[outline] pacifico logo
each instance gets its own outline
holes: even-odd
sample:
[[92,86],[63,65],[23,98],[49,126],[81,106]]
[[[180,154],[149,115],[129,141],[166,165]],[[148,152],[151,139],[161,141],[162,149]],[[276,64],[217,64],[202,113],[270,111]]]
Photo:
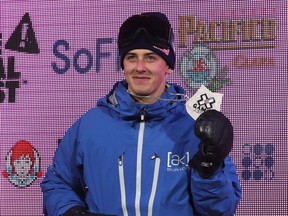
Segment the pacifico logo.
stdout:
[[[217,20],[207,21],[199,20],[194,16],[180,16],[179,43],[179,47],[187,47],[188,42],[193,36],[193,43],[209,43],[211,48],[215,50],[221,50],[225,49],[229,50],[236,49],[245,49],[268,48],[274,48],[275,46],[274,42],[276,38],[276,29],[277,23],[275,18],[262,18],[240,19]],[[215,44],[212,46],[211,44]]]
[[[262,18],[240,19],[214,20],[208,21],[198,20],[196,16],[180,16],[179,41],[179,48],[191,47],[182,57],[180,68],[180,72],[186,83],[192,90],[198,89],[202,84],[214,92],[231,83],[230,79],[227,78],[228,66],[220,67],[214,51],[221,50],[266,49],[275,48],[276,44],[277,28],[276,30],[277,23],[275,18]],[[252,56],[238,55],[233,58],[231,66],[238,68],[271,67],[275,65],[274,59],[264,56],[250,58]]]

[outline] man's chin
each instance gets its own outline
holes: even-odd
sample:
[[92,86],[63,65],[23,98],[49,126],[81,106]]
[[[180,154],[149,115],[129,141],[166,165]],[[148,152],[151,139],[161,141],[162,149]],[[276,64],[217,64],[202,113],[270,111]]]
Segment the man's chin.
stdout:
[[142,90],[143,91],[138,91],[128,90],[128,93],[132,95],[138,97],[136,96],[141,97],[150,97],[150,92],[146,92]]

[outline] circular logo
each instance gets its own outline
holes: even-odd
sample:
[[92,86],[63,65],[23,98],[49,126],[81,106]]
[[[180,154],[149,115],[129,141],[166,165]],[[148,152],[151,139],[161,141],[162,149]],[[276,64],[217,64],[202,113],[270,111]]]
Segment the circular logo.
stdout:
[[216,58],[212,52],[211,49],[206,46],[202,44],[199,44],[194,46],[191,50],[185,53],[182,57],[181,63],[180,66],[180,72],[183,77],[184,77],[185,81],[185,82],[189,87],[193,89],[197,89],[202,85],[208,86],[212,79],[216,76],[218,64]]
[[42,176],[42,172],[40,170],[40,157],[36,149],[32,145],[31,143],[25,140],[20,140],[14,145],[8,153],[6,159],[6,170],[2,172],[2,175],[10,181],[14,185],[20,187],[25,187],[31,185],[37,178]]

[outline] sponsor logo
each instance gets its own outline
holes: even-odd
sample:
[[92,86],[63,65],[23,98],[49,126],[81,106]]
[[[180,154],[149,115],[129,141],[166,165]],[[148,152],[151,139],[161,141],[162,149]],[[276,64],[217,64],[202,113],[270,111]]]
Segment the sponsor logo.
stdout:
[[[58,74],[64,74],[68,72],[73,68],[77,73],[82,74],[86,74],[92,70],[97,73],[101,71],[102,67],[105,66],[104,61],[112,56],[112,52],[108,51],[109,46],[112,45],[115,39],[108,37],[110,38],[96,38],[95,51],[93,48],[93,51],[87,48],[82,48],[78,49],[75,53],[71,55],[71,43],[66,40],[57,40],[53,45],[53,54],[56,58],[55,61],[51,62],[51,66],[53,71]],[[116,60],[117,64],[115,70],[117,71],[121,70],[119,57],[117,54]]]
[[198,20],[196,16],[189,16],[180,16],[179,43],[179,47],[186,47],[191,39],[194,43],[209,43],[209,44],[213,50],[231,50],[248,49],[252,49],[275,48],[277,43],[275,43],[277,36],[277,22],[275,18],[268,18],[270,17],[260,18],[236,19],[235,18],[222,20],[212,20],[206,21],[202,20]]
[[208,109],[212,109],[213,107],[214,102],[215,104],[215,99],[214,97],[210,97],[208,98],[207,94],[204,94],[200,95],[200,97],[202,99],[197,100],[197,104],[196,102],[193,106],[197,111],[198,109],[198,112],[202,111],[203,112],[207,110]]
[[164,53],[164,54],[168,56],[170,52],[170,50],[168,49],[164,49],[163,47],[163,49],[156,46],[152,46],[155,48],[159,50]]
[[212,91],[216,91],[220,89],[224,86],[230,83],[230,81],[227,77],[227,73],[228,69],[225,67],[219,70],[219,66],[216,57],[210,48],[206,45],[201,44],[197,44],[190,50],[183,55],[180,65],[180,73],[184,79],[186,84],[193,90],[199,89],[202,84]]
[[189,169],[188,162],[189,164],[190,157],[189,152],[187,152],[183,155],[174,154],[173,152],[168,152],[167,157],[167,171],[171,172],[175,172],[187,170]]
[[5,46],[6,49],[8,49],[19,52],[23,52],[32,54],[36,54],[40,53],[40,52],[33,28],[32,26],[32,22],[30,18],[29,13],[25,13],[22,18],[21,20],[8,40]]
[[251,68],[268,67],[272,67],[276,65],[276,61],[274,58],[270,57],[261,56],[255,57],[254,58],[250,56],[246,55],[237,55],[233,58],[232,65],[236,68],[243,68],[247,69]]
[[[9,103],[16,103],[16,90],[21,87],[21,72],[15,70],[16,60],[14,56],[8,56],[7,65],[3,64],[6,62],[2,56],[2,35],[0,32],[0,103],[4,103],[6,100]],[[29,15],[29,13],[25,13],[13,32],[5,45],[5,49],[14,51],[18,52],[22,52],[30,54],[38,54],[40,51],[38,45]],[[27,80],[22,80],[22,84],[27,84]]]
[[275,150],[275,146],[274,145],[269,143],[265,144],[251,144],[247,143],[242,146],[242,164],[243,170],[241,174],[243,180],[271,180],[275,178],[275,172],[273,167],[275,162],[274,159],[273,155]]
[[9,56],[8,59],[7,70],[5,70],[3,58],[0,55],[0,103],[4,103],[6,97],[9,104],[10,103],[15,103],[16,101],[16,89],[20,88],[20,82],[19,80],[21,76],[21,72],[19,72],[15,71],[15,57],[13,56]]
[[8,179],[14,186],[23,188],[31,185],[37,178],[42,177],[42,173],[40,169],[40,157],[36,149],[32,145],[31,143],[25,140],[20,140],[14,145],[8,153],[6,159],[6,169],[2,173],[3,177]]

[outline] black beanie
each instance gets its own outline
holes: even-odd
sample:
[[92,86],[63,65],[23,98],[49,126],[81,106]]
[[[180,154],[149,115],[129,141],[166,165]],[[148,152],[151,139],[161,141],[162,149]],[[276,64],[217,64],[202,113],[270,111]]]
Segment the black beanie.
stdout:
[[146,13],[143,13],[139,15],[134,15],[128,18],[122,25],[119,32],[118,37],[118,47],[120,58],[121,67],[123,70],[123,61],[125,56],[130,50],[137,49],[146,49],[150,50],[158,55],[164,59],[169,67],[173,70],[175,65],[175,53],[173,45],[174,41],[174,37],[171,25],[165,14],[158,12],[150,12]]

